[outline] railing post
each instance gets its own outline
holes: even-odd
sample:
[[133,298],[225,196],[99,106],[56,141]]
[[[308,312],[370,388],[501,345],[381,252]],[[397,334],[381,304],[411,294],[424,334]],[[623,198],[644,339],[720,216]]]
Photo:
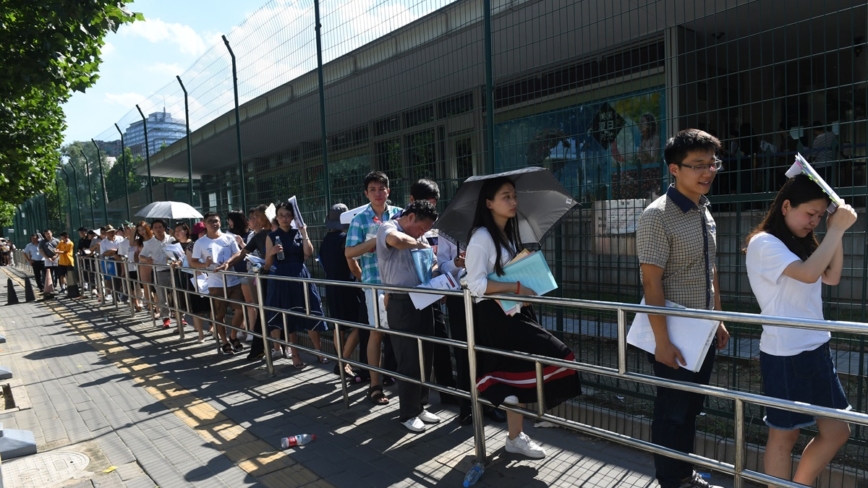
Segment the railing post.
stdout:
[[734,399],[735,421],[735,449],[734,472],[734,488],[743,488],[744,482],[742,475],[744,470],[745,452],[745,435],[744,430],[745,426],[744,409],[743,401],[739,399]]
[[495,165],[494,156],[494,99],[493,76],[492,41],[491,8],[491,4],[490,0],[483,0],[484,42],[485,73],[486,89],[485,93],[486,121],[485,126],[486,130],[485,145],[486,145],[485,156],[486,173],[494,172]]
[[[263,288],[262,284],[263,278],[262,276],[256,276],[255,280],[258,298],[258,306],[260,318],[260,330],[257,332],[261,333],[263,342],[267,369],[270,376],[275,376],[273,361],[269,349],[266,317],[264,305],[266,295],[263,292]],[[345,393],[345,401],[349,402],[346,398],[346,390]]]
[[[484,427],[482,419],[482,410],[479,404],[479,395],[476,383],[477,371],[477,365],[475,349],[475,343],[473,309],[473,299],[469,289],[463,286],[463,295],[466,319],[468,366],[470,381],[471,411],[473,421],[476,458],[476,462],[485,463],[486,459],[486,453]],[[377,309],[375,301],[375,310]]]
[[627,333],[626,320],[626,312],[622,309],[617,309],[617,334],[618,362],[618,373],[622,375],[626,374],[627,370],[627,350],[626,337]]
[[[173,297],[178,332],[180,341],[183,341],[185,337],[185,329],[182,318],[183,314],[178,297],[178,291],[176,286],[175,271],[170,265],[169,268],[170,280]],[[185,304],[186,302],[186,295],[185,297]]]

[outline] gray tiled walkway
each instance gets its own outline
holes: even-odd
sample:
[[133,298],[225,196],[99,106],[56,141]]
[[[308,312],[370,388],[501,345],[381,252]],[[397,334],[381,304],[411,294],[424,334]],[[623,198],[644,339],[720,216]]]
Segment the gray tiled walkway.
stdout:
[[[0,413],[0,420],[9,428],[33,429],[41,452],[93,442],[115,470],[107,474],[100,472],[80,486],[102,485],[103,481],[126,486],[317,486],[358,487],[460,485],[473,454],[472,429],[457,425],[455,408],[442,408],[434,394],[432,409],[444,418],[444,422],[420,435],[410,434],[397,423],[397,397],[386,407],[375,407],[364,401],[364,386],[351,387],[351,408],[344,405],[340,386],[329,365],[297,371],[286,361],[278,362],[278,376],[270,378],[260,364],[247,363],[242,356],[218,356],[212,342],[197,345],[191,328],[182,343],[174,330],[157,329],[141,313],[134,319],[109,307],[99,310],[92,299],[60,300],[50,306],[39,302],[0,307],[0,325],[10,342],[0,346],[0,364],[10,367],[29,395],[32,409]],[[649,455],[559,429],[531,427],[529,420],[526,431],[548,449],[549,457],[541,461],[528,461],[502,451],[504,432],[501,425],[487,425],[488,451],[493,460],[478,486],[517,487],[554,486],[617,487],[657,486],[653,479],[653,464]],[[201,399],[203,407],[218,412],[244,432],[276,448],[281,436],[306,432],[317,434],[318,439],[310,445],[287,451],[287,463],[299,475],[279,480],[265,465],[254,471],[208,439],[217,433],[183,421]],[[158,373],[160,380],[142,383],[120,368],[112,353],[100,353],[108,344]],[[86,320],[75,328],[57,319],[54,311]],[[105,344],[87,343],[84,330],[98,331]],[[732,481],[714,477],[728,487]],[[5,304],[5,289],[0,297]]]

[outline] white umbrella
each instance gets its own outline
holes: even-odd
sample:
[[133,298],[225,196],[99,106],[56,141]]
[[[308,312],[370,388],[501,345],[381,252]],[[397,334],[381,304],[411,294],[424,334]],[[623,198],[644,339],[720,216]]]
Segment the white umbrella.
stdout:
[[198,212],[195,208],[183,202],[165,201],[153,202],[134,215],[136,216],[148,219],[163,218],[175,220],[178,219],[198,219],[202,218],[202,214]]

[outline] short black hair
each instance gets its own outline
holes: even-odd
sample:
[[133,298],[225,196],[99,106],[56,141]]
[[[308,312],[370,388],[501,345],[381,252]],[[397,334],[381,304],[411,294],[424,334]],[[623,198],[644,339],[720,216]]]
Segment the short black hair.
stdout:
[[216,212],[212,212],[208,212],[207,213],[203,215],[202,221],[204,222],[208,220],[209,218],[214,217],[218,217],[219,219],[219,214]]
[[426,220],[436,221],[439,216],[435,205],[427,200],[416,200],[408,205],[402,212],[402,217],[412,214],[415,215],[417,220]]
[[686,129],[679,132],[674,136],[668,140],[664,149],[664,160],[667,165],[672,164],[681,165],[689,153],[695,151],[708,151],[716,153],[721,149],[721,143],[717,138],[706,132],[698,129]]
[[389,178],[384,172],[380,171],[372,171],[367,174],[364,179],[364,191],[367,191],[368,185],[372,182],[379,183],[383,184],[386,188],[389,188]]
[[60,237],[68,237],[68,233],[65,231],[60,233]]
[[437,183],[429,179],[420,179],[413,184],[410,189],[410,194],[414,200],[425,200],[434,199],[439,200],[440,196],[440,192]]
[[155,224],[160,223],[163,227],[164,229],[168,229],[168,227],[165,221],[161,219],[153,219],[150,225],[151,225],[152,229]]

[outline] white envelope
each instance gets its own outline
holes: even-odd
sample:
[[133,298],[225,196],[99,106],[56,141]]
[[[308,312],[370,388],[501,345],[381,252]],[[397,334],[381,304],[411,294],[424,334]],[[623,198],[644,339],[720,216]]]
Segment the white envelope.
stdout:
[[[720,321],[708,320],[675,316],[666,316],[670,341],[678,348],[685,360],[686,364],[681,366],[696,373],[700,369],[715,336]],[[627,335],[627,343],[653,354],[656,349],[656,343],[647,314],[638,313],[635,317]],[[666,307],[683,309],[684,307],[667,300],[665,303]],[[644,297],[640,303],[645,304]]]

